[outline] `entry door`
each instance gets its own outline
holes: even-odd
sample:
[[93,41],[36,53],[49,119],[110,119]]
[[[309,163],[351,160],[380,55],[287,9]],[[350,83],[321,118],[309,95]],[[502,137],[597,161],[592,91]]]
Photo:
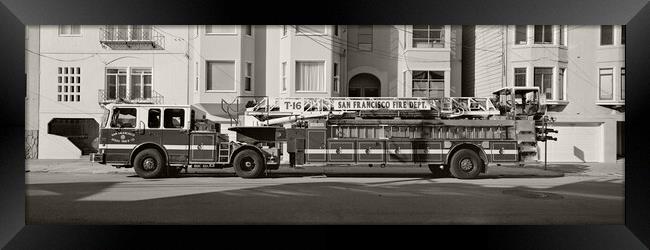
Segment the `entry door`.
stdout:
[[162,142],[168,153],[169,157],[169,163],[186,163],[188,159],[189,131],[188,115],[189,111],[183,108],[166,108],[163,110],[162,135]]

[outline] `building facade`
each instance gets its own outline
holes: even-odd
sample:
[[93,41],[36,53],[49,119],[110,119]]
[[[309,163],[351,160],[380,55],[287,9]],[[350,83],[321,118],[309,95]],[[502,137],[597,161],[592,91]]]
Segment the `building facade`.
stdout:
[[[463,50],[472,56],[463,59],[463,86],[465,95],[484,96],[497,89],[506,86],[535,86],[540,88],[548,106],[548,114],[557,119],[553,127],[558,130],[557,141],[548,141],[548,160],[554,162],[615,162],[624,155],[624,146],[625,50],[625,26],[613,25],[592,26],[570,25],[511,25],[507,26],[464,26],[465,42]],[[539,155],[542,160],[545,148],[541,146]]]
[[[247,102],[261,97],[420,97],[489,96],[492,91],[504,86],[540,86],[550,106],[550,114],[558,119],[555,125],[560,131],[558,142],[549,142],[549,161],[612,162],[622,149],[604,145],[621,144],[624,100],[624,33],[621,27],[537,25],[515,26],[403,25],[201,25],[169,26],[139,25],[99,26],[60,25],[56,26],[28,26],[26,39],[27,111],[26,135],[36,133],[37,158],[77,158],[92,152],[97,128],[101,122],[103,113],[102,104],[120,100],[145,103],[190,104],[207,112],[206,118],[221,123],[221,132],[230,133],[227,128],[233,125]],[[594,139],[593,134],[603,135]]]

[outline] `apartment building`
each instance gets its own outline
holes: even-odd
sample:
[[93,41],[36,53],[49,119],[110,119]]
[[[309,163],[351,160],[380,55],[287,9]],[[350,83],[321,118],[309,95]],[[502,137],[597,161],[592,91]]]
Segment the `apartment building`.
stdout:
[[26,101],[28,130],[37,131],[37,146],[30,151],[36,150],[37,157],[47,159],[59,158],[70,159],[86,155],[95,150],[98,130],[104,111],[101,105],[118,100],[143,103],[189,104],[187,67],[188,68],[187,48],[188,30],[186,26],[116,25],[36,25],[27,27],[26,49],[27,63],[27,81],[28,97]]
[[197,25],[175,26],[136,25],[102,26],[56,25],[50,26],[29,26],[26,33],[27,115],[26,138],[38,158],[77,158],[92,151],[103,113],[102,104],[120,100],[144,103],[191,104],[207,112],[205,117],[221,124],[221,131],[227,133],[234,119],[245,119],[237,115],[245,108],[246,102],[262,96],[277,97],[412,97],[489,96],[493,90],[506,86],[539,86],[549,106],[549,114],[558,120],[553,126],[559,130],[558,141],[548,142],[549,160],[555,162],[613,162],[624,153],[624,26],[512,25],[508,26],[410,25]]
[[[572,25],[511,25],[507,26],[464,26],[463,61],[463,95],[472,96],[484,96],[497,89],[506,86],[538,86],[548,105],[548,114],[557,119],[553,127],[559,131],[557,135],[558,141],[548,141],[548,160],[552,162],[613,162],[624,155],[625,41],[625,26],[615,25],[592,26]],[[539,157],[543,160],[544,148],[541,144]]]

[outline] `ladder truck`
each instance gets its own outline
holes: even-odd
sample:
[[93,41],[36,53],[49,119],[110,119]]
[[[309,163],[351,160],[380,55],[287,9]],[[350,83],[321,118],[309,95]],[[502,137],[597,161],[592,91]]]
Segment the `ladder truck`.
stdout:
[[237,135],[233,140],[221,133],[218,125],[200,117],[200,113],[191,106],[180,106],[117,104],[108,107],[105,122],[101,125],[99,152],[90,158],[96,162],[124,167],[134,167],[137,174],[144,178],[174,176],[183,168],[201,166],[220,168],[233,167],[237,175],[244,178],[262,177],[269,170],[278,170],[286,146],[290,167],[329,166],[353,167],[358,166],[427,166],[435,175],[469,179],[485,172],[489,163],[518,164],[537,161],[537,126],[547,110],[537,87],[506,87],[493,92],[492,97],[454,97],[434,98],[412,97],[401,98],[395,97],[263,98],[247,103],[243,116],[244,123],[228,128]]

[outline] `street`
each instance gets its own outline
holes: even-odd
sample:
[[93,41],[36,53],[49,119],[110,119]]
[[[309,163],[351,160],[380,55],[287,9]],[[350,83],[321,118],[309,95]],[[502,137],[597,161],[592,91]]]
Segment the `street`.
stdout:
[[432,178],[427,169],[415,168],[405,173],[387,169],[368,171],[278,171],[269,177],[260,179],[241,179],[227,170],[210,170],[182,175],[178,178],[144,180],[131,173],[54,173],[32,172],[26,173],[27,186],[26,219],[27,224],[285,224],[540,224],[624,224],[624,185],[622,176],[599,176],[569,175],[558,177],[498,175],[487,173],[474,180],[460,180],[452,178]]

